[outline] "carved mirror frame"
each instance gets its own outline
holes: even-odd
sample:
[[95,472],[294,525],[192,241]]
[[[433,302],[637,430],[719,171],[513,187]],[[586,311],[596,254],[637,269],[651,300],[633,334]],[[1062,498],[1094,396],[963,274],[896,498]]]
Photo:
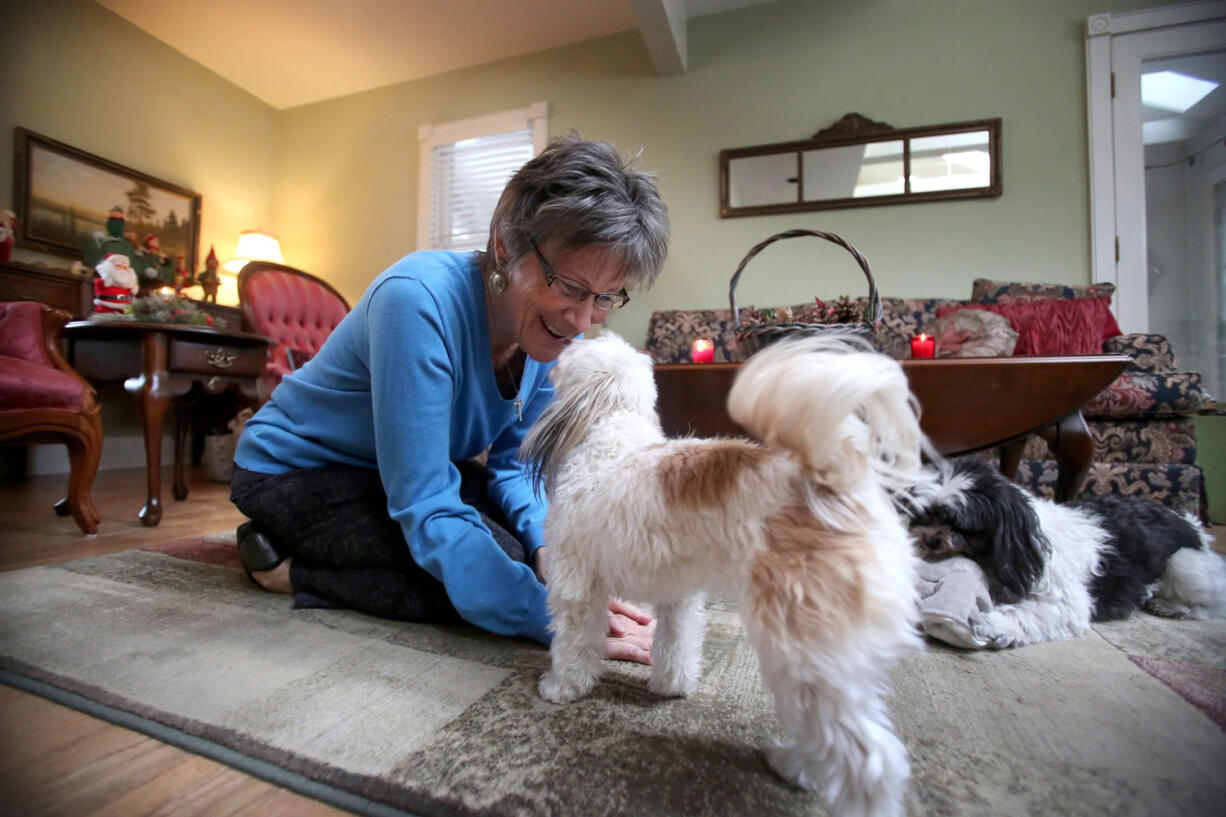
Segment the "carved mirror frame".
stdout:
[[[1002,192],[1001,171],[1001,118],[929,126],[898,129],[886,123],[874,121],[857,113],[849,113],[832,126],[820,131],[808,140],[766,144],[720,151],[720,216],[724,218],[830,209],[1000,196]],[[922,153],[913,149],[918,140],[976,134],[986,132],[985,146],[988,156],[987,183],[973,186],[925,190],[914,190],[913,154]],[[827,152],[827,158],[856,156],[859,163],[876,145],[886,171],[898,170],[895,181],[878,186],[886,192],[847,196],[822,197],[820,190],[823,186],[846,189],[845,179],[833,181],[813,178],[816,174],[811,171],[808,188],[805,175],[807,154],[814,157],[812,163],[817,168],[821,152]],[[734,161],[751,159],[773,179],[770,183],[776,193],[759,194],[772,200],[761,203],[733,205],[732,173]],[[859,171],[861,164],[845,165],[845,171]]]

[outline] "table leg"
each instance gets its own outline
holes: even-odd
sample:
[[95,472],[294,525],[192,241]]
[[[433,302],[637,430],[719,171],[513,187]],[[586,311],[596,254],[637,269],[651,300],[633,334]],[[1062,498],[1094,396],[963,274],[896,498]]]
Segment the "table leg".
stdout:
[[1056,502],[1064,502],[1076,497],[1081,490],[1093,459],[1094,445],[1086,422],[1079,409],[1065,415],[1055,423],[1038,432],[1047,442],[1058,464],[1058,474],[1055,496]]
[[161,446],[165,415],[171,401],[167,380],[167,345],[163,336],[157,332],[148,332],[142,336],[142,374],[125,381],[125,389],[135,397],[145,439],[147,479],[147,501],[138,515],[143,525],[150,527],[158,525],[162,515],[160,496],[161,480]]

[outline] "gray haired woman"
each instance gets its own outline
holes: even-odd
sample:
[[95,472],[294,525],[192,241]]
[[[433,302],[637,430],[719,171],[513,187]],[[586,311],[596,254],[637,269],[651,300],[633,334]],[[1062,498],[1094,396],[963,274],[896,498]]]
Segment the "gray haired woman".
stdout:
[[[548,645],[551,636],[546,605],[547,547],[542,537],[545,508],[516,452],[527,430],[553,396],[548,370],[568,343],[628,301],[628,290],[652,284],[666,259],[668,213],[649,174],[629,168],[610,144],[582,140],[574,133],[556,140],[515,174],[498,200],[486,253],[413,252],[380,274],[312,361],[285,378],[247,426],[236,451],[231,500],[251,521],[238,528],[243,567],[264,589],[294,594],[296,606],[346,607],[389,618],[417,621],[465,621],[495,633],[528,637]],[[613,599],[610,603],[609,657],[648,662],[654,622],[643,612]]]

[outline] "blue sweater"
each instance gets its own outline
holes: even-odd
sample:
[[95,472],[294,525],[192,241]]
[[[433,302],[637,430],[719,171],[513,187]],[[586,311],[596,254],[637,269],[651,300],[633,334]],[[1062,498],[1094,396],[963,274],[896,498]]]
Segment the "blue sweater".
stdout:
[[544,501],[536,496],[516,453],[525,433],[554,395],[547,376],[551,366],[527,358],[520,384],[524,419],[519,422],[513,402],[500,396],[492,364],[484,292],[475,254],[432,251],[407,255],[379,276],[310,362],[283,379],[269,400],[247,424],[234,459],[244,469],[268,474],[340,464],[377,469],[388,496],[388,513],[401,525],[413,559],[442,583],[463,619],[498,634],[527,636],[547,644],[550,640],[545,588],[527,565],[510,560],[496,543],[476,510],[459,500],[460,476],[452,462],[473,457],[490,447],[491,497],[505,512],[515,534],[531,554],[543,544]]

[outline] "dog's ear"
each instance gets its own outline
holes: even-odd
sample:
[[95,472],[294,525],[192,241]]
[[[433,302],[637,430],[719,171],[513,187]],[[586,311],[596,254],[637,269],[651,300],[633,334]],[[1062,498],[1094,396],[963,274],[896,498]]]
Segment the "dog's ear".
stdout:
[[[562,466],[598,420],[618,410],[653,411],[655,398],[654,384],[649,362],[646,381],[626,376],[625,367],[619,367],[616,360],[602,362],[594,358],[581,359],[576,356],[567,360],[564,376],[555,381],[555,397],[538,418],[520,446],[520,458],[529,466],[534,488],[539,494],[543,485],[547,493],[552,492],[555,479]],[[582,341],[590,344],[596,341]]]
[[1003,588],[1019,596],[1028,595],[1037,585],[1050,554],[1050,544],[1043,532],[1032,500],[1022,489],[1015,485],[992,464],[964,457],[942,471],[943,482],[938,503],[939,515],[967,540],[970,555],[981,561]]
[[992,573],[1003,587],[1019,596],[1027,596],[1037,586],[1050,555],[1050,545],[1041,528],[1040,521],[1031,501],[1019,488],[1006,482],[984,497],[990,506],[994,524],[984,532],[990,539],[986,554]]

